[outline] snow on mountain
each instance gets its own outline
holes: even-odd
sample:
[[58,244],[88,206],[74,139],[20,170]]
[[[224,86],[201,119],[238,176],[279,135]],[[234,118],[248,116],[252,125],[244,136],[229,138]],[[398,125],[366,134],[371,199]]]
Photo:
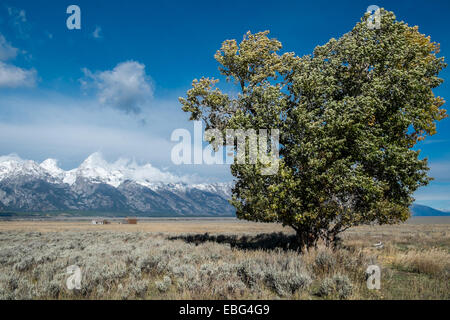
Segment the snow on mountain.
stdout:
[[59,169],[58,163],[56,159],[47,159],[40,164],[40,167],[44,169],[49,175],[57,179],[63,180],[66,174],[66,172],[60,168]]
[[47,176],[53,176],[48,173],[46,169],[42,168],[40,165],[33,161],[29,160],[24,160],[17,156],[13,154],[13,155],[4,156],[0,156],[0,181],[4,179],[16,176],[31,176],[36,177],[43,178]]
[[220,194],[221,195],[227,198],[231,198],[231,188],[232,184],[230,183],[215,183],[211,184],[194,184],[190,187],[194,188],[212,193]]
[[[65,179],[69,184],[73,183],[77,177],[83,177],[95,182],[96,181],[108,184],[117,187],[125,180],[125,175],[122,171],[115,168],[103,159],[100,153],[94,153],[87,158],[77,169],[73,171],[68,173],[69,178]],[[73,175],[75,178],[74,180]]]
[[58,211],[62,210],[83,211],[130,212],[144,214],[205,215],[228,215],[233,214],[234,210],[227,201],[231,196],[231,183],[193,183],[195,179],[188,176],[177,176],[169,172],[161,170],[148,164],[141,165],[128,159],[120,159],[114,162],[108,162],[98,153],[94,153],[81,163],[79,167],[69,170],[61,170],[56,159],[48,159],[39,164],[30,160],[23,160],[18,155],[0,156],[0,210],[21,211]]
[[134,161],[122,158],[112,163],[107,162],[100,153],[97,152],[92,154],[85,160],[81,164],[78,168],[66,171],[62,169],[58,166],[58,161],[54,159],[48,159],[39,164],[30,160],[24,160],[16,155],[0,156],[0,181],[8,176],[15,175],[26,175],[43,177],[47,175],[52,178],[71,185],[75,182],[77,178],[84,178],[94,182],[107,184],[117,188],[122,183],[129,180],[150,188],[157,188],[162,185],[171,184],[189,184],[190,178],[187,176],[179,177],[168,172],[162,171],[148,163],[143,165],[139,165]]

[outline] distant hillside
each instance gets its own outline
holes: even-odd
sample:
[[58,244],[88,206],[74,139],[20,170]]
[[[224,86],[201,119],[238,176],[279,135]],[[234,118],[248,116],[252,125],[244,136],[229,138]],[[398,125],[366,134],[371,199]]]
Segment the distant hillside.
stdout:
[[[0,156],[0,217],[25,216],[90,216],[94,215],[111,216],[175,216],[196,217],[235,216],[236,211],[227,200],[231,198],[232,183],[190,183],[168,172],[163,172],[148,164],[142,166],[132,162],[107,163],[98,153],[90,155],[78,168],[67,171],[59,168],[55,160],[49,159],[41,163],[21,159],[17,156]],[[450,212],[441,211],[424,205],[414,204],[411,208],[412,216],[450,216]]]
[[411,207],[412,216],[439,216],[450,216],[450,212],[446,212],[439,210],[426,206],[417,204],[413,204]]
[[79,167],[68,171],[59,168],[55,160],[49,159],[41,163],[22,159],[17,156],[0,156],[0,217],[21,215],[50,216],[65,214],[80,216],[90,215],[123,216],[130,215],[147,216],[235,216],[235,209],[227,202],[231,197],[232,183],[190,183],[168,172],[162,171],[148,164],[142,166],[130,161],[107,162],[97,153],[87,158]]

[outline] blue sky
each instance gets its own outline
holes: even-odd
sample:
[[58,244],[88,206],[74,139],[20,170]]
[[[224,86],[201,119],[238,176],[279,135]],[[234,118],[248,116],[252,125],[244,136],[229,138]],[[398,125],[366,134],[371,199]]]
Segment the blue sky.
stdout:
[[[228,168],[224,166],[174,166],[170,160],[170,151],[174,143],[170,141],[170,133],[177,128],[193,129],[187,115],[181,111],[177,98],[185,93],[193,79],[203,76],[219,76],[214,54],[225,39],[242,39],[243,34],[249,30],[253,32],[267,30],[284,44],[284,51],[293,51],[299,55],[311,53],[315,46],[322,44],[349,31],[365,12],[368,6],[374,4],[395,12],[398,19],[419,26],[419,30],[441,44],[441,56],[450,56],[450,41],[448,16],[450,9],[449,1],[274,1],[179,1],[161,2],[130,0],[126,1],[82,0],[69,1],[53,0],[28,1],[20,0],[7,0],[0,3],[0,134],[0,155],[16,153],[23,158],[41,161],[49,157],[58,159],[64,169],[74,168],[91,153],[99,151],[109,160],[127,156],[181,174],[194,174],[205,179],[222,181],[231,179]],[[450,120],[446,119],[438,124],[438,133],[418,146],[430,161],[434,183],[416,193],[416,202],[450,210]],[[68,30],[66,26],[66,7],[76,3],[81,9],[81,30]],[[446,69],[440,74],[446,81],[435,93],[450,100],[450,70]],[[136,75],[134,84],[124,84],[116,79],[126,75]],[[233,93],[234,88],[229,84],[225,89]]]

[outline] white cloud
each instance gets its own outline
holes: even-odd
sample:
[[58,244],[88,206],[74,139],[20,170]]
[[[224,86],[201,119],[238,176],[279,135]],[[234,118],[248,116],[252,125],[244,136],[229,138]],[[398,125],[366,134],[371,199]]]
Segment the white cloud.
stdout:
[[10,24],[13,26],[16,33],[17,37],[24,39],[28,39],[31,28],[30,24],[28,23],[25,10],[16,8],[14,7],[7,7],[8,14],[10,17]]
[[430,171],[428,175],[434,178],[436,182],[450,182],[450,161],[432,161],[429,163]]
[[425,190],[427,191],[420,191],[420,193],[414,195],[415,200],[420,201],[427,201],[446,200],[450,200],[450,193],[446,192],[440,193],[436,193],[433,191]]
[[16,58],[18,53],[18,49],[13,47],[10,43],[9,44],[2,34],[0,34],[0,88],[5,87],[9,88],[28,87],[32,87],[35,85],[37,77],[36,71],[32,69],[30,70],[25,69],[21,68],[9,63],[3,62],[9,60]]
[[[176,99],[163,100],[153,99],[151,109],[143,109],[142,114],[137,117],[129,117],[112,108],[100,108],[97,100],[87,97],[72,97],[49,91],[35,90],[24,92],[9,92],[0,98],[0,154],[18,153],[26,159],[32,159],[40,162],[50,157],[60,160],[63,169],[71,169],[77,166],[90,154],[99,150],[109,162],[119,158],[133,158],[139,163],[150,163],[156,167],[180,177],[184,176],[197,177],[196,183],[205,182],[231,181],[229,166],[224,165],[174,165],[171,160],[171,150],[177,143],[170,140],[171,134],[176,128],[186,128],[192,132],[193,125],[180,110]],[[139,117],[145,117],[148,126],[139,125]]]
[[109,178],[116,187],[122,182],[126,180],[132,180],[145,185],[156,182],[173,183],[184,182],[188,183],[195,182],[195,177],[187,175],[182,176],[178,176],[170,172],[161,170],[148,163],[141,165],[133,159],[122,157],[114,162],[109,162],[105,160],[100,152],[94,152],[77,168],[84,173],[84,176],[88,176],[102,180]]
[[9,44],[1,33],[0,35],[0,61],[5,61],[10,59],[14,59],[17,55],[18,49],[13,47],[12,46],[10,43]]
[[27,22],[26,16],[26,12],[23,10],[12,7],[8,7],[8,14],[15,19],[17,19],[17,21],[23,22]]
[[87,88],[92,84],[97,90],[98,101],[103,105],[109,106],[123,111],[127,113],[133,113],[137,114],[141,113],[143,106],[150,101],[153,96],[153,88],[149,78],[145,72],[145,65],[134,61],[121,62],[112,70],[92,73],[89,69],[84,68],[85,79],[81,79],[83,87]]
[[101,27],[97,26],[96,27],[93,33],[92,34],[93,37],[97,39],[99,39],[103,37],[102,35],[102,31]]
[[17,67],[11,64],[7,64],[0,61],[0,87],[14,88],[23,87],[33,87],[36,82],[36,71],[32,69],[33,70],[28,70]]

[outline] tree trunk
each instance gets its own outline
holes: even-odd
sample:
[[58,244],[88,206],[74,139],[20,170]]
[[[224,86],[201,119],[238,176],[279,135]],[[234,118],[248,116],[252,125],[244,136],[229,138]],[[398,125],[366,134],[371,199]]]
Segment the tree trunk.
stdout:
[[341,238],[335,233],[330,233],[332,234],[327,234],[325,241],[327,247],[331,247],[334,249],[338,247],[339,247],[342,242]]
[[317,247],[318,235],[312,231],[311,230],[307,230],[297,229],[296,232],[296,236],[297,244],[298,248],[302,251],[304,251],[304,249],[308,250],[311,248],[315,248]]
[[317,248],[318,239],[322,238],[324,241],[327,247],[337,248],[341,243],[341,238],[337,235],[341,232],[332,231],[334,232],[328,230],[323,232],[308,229],[294,228],[296,232],[296,247],[303,251],[304,249],[308,250],[311,248]]

